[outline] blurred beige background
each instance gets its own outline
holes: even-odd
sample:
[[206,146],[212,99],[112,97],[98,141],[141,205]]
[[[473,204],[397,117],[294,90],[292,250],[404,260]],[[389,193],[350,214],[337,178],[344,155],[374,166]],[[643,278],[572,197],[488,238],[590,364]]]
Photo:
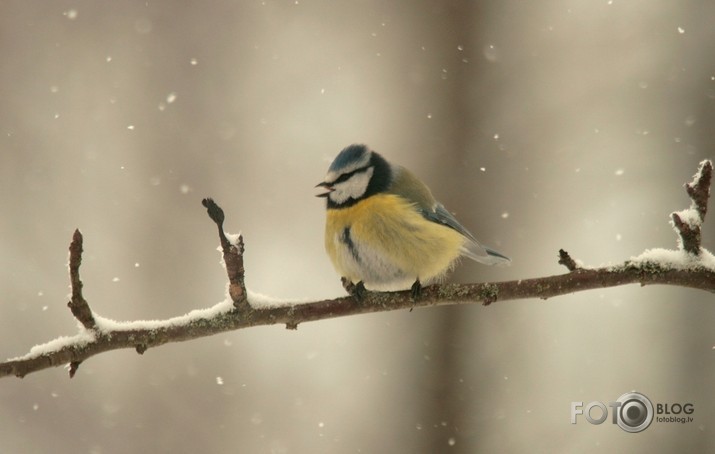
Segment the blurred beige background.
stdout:
[[[715,4],[707,2],[583,1],[213,1],[1,1],[0,14],[0,357],[23,355],[31,346],[77,330],[67,307],[67,249],[74,227],[83,230],[85,295],[97,313],[118,320],[166,318],[223,300],[225,281],[214,228],[199,202],[212,195],[227,212],[227,230],[245,234],[247,285],[255,291],[285,298],[321,298],[343,294],[323,249],[323,202],[312,196],[336,152],[352,142],[363,142],[416,172],[479,239],[512,257],[513,267],[493,269],[464,262],[451,277],[454,281],[510,280],[565,272],[556,262],[559,247],[590,265],[621,262],[649,247],[675,247],[667,215],[689,205],[682,186],[715,148]],[[552,299],[401,311],[304,324],[295,332],[278,327],[256,328],[150,350],[141,357],[132,351],[111,352],[88,360],[71,382],[62,367],[0,382],[0,451],[4,453],[223,452],[277,453],[698,452],[715,451],[715,410],[712,393],[715,365],[715,296],[681,288],[627,286]],[[694,424],[654,424],[641,434],[629,434],[612,425],[570,424],[570,401],[611,401],[634,388],[658,402],[694,403]],[[715,249],[713,218],[704,231],[704,246]]]

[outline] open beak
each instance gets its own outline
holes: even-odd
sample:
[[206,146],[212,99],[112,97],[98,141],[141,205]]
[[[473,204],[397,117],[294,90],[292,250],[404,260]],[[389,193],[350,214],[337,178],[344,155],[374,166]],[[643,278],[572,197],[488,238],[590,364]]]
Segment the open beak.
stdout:
[[316,188],[320,187],[321,188],[325,188],[327,192],[323,192],[315,195],[317,196],[315,197],[327,197],[334,189],[330,183],[325,182],[321,182],[315,186]]

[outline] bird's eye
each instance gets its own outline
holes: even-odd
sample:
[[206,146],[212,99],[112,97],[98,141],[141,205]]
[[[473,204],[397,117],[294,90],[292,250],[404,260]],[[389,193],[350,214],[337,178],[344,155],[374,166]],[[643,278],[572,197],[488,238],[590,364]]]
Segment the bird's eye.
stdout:
[[333,182],[332,183],[333,185],[346,181],[352,177],[354,175],[358,173],[366,171],[370,166],[366,166],[354,170],[350,172],[342,174]]

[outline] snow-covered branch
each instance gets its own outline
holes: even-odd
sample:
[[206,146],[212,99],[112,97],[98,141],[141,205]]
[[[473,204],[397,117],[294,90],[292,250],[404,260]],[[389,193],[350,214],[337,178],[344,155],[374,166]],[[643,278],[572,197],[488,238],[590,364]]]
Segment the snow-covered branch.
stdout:
[[217,225],[229,282],[227,300],[212,307],[193,311],[185,315],[166,320],[150,321],[116,322],[95,314],[82,295],[82,282],[79,275],[83,238],[78,229],[74,234],[70,247],[70,277],[72,292],[69,308],[80,323],[79,333],[69,337],[61,337],[34,347],[25,355],[0,363],[0,376],[23,376],[46,368],[68,365],[71,378],[85,359],[100,353],[117,349],[132,348],[141,354],[148,349],[172,342],[179,342],[258,325],[284,324],[288,329],[296,329],[299,323],[351,315],[427,306],[481,302],[485,305],[508,300],[535,298],[543,299],[590,289],[611,287],[635,283],[642,285],[659,284],[695,288],[715,293],[715,256],[701,246],[701,227],[705,217],[712,175],[712,162],[703,160],[692,182],[685,186],[692,201],[690,208],[671,215],[673,227],[678,235],[678,249],[651,249],[619,265],[602,267],[584,267],[563,250],[559,251],[559,262],[569,270],[565,274],[506,282],[434,285],[423,289],[418,300],[414,300],[410,291],[377,293],[369,292],[360,301],[350,296],[311,302],[278,301],[250,292],[244,284],[243,241],[240,235],[227,236],[223,230],[224,213],[210,198],[203,201],[211,218]]

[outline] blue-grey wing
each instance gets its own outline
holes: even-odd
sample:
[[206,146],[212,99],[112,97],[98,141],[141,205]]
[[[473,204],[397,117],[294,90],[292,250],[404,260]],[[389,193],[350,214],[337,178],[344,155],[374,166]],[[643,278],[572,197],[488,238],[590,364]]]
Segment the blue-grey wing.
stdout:
[[500,264],[506,264],[510,262],[509,258],[494,250],[480,244],[472,234],[458,222],[456,218],[440,203],[436,203],[432,210],[421,210],[424,217],[431,221],[445,225],[453,229],[463,235],[467,240],[461,251],[463,255],[478,262],[491,265]]
[[441,204],[435,200],[428,187],[417,178],[408,170],[400,166],[394,166],[392,169],[394,174],[392,184],[388,187],[388,192],[398,195],[413,203],[416,209],[420,211],[426,219],[449,227],[463,235],[467,240],[461,250],[462,255],[479,262],[492,265],[509,263],[510,259],[502,254],[480,244],[472,234],[458,222],[454,216]]

